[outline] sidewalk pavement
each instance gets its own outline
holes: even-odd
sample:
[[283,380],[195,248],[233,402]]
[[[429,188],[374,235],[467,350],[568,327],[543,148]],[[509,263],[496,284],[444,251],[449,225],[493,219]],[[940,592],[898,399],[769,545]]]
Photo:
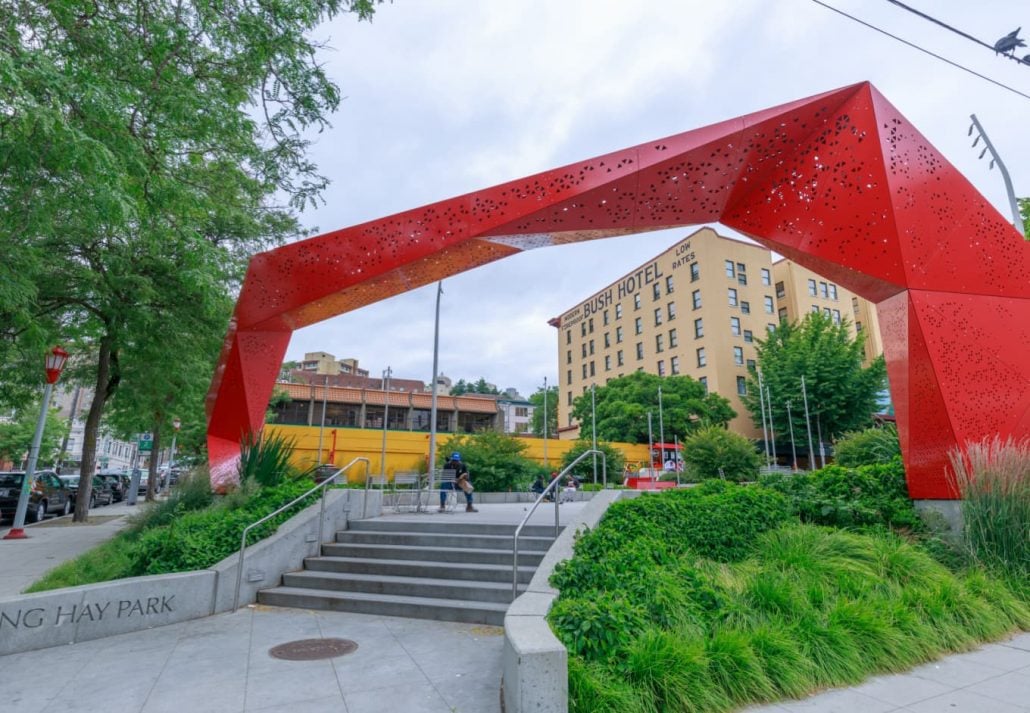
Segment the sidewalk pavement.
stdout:
[[[127,524],[127,516],[139,510],[141,505],[129,507],[125,502],[94,508],[89,511],[89,523],[73,523],[71,515],[53,518],[49,517],[38,523],[26,525],[25,531],[29,538],[20,540],[0,540],[0,571],[4,572],[0,580],[0,599],[17,596],[49,570],[65,561],[75,557],[112,537]],[[8,522],[0,528],[0,539],[9,531],[12,523]]]

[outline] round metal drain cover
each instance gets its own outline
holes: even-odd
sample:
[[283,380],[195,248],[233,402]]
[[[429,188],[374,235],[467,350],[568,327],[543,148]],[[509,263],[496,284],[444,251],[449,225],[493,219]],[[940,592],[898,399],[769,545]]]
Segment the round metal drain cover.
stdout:
[[352,653],[358,649],[358,644],[352,640],[336,638],[322,638],[300,640],[277,645],[268,651],[271,656],[280,659],[295,661],[307,661],[332,658]]

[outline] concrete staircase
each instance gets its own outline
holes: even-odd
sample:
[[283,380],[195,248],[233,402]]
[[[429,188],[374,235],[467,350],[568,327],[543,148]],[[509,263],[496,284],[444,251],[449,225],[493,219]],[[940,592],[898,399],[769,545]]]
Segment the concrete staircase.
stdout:
[[[512,566],[514,525],[462,522],[456,519],[427,516],[425,521],[403,521],[380,519],[352,521],[347,531],[336,532],[335,543],[323,545],[322,556],[305,559],[304,570],[283,574],[282,586],[258,592],[259,604],[353,612],[450,621],[501,625],[512,596]],[[521,589],[528,583],[553,539],[553,526],[526,526],[520,534],[518,580]]]

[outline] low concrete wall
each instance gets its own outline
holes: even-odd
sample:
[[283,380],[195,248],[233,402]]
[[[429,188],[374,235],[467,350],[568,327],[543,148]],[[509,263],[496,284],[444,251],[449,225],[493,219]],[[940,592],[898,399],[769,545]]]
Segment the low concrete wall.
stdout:
[[[235,554],[208,569],[192,572],[131,578],[0,599],[0,655],[8,654],[106,637],[202,617],[232,609],[239,554]],[[317,502],[281,525],[275,534],[247,548],[240,599],[241,605],[256,601],[256,590],[277,584],[283,572],[300,567],[304,557],[318,552],[317,534],[320,506]],[[346,529],[348,520],[379,516],[381,509],[381,493],[371,492],[365,507],[365,490],[337,490],[327,492],[324,537],[330,541],[337,530]]]
[[548,581],[555,567],[561,562],[572,557],[575,537],[582,529],[595,527],[611,504],[631,492],[607,490],[589,494],[594,496],[575,522],[569,524],[547,552],[525,592],[514,601],[506,614],[504,622],[505,633],[502,687],[504,709],[506,713],[566,713],[568,704],[567,673],[567,651],[551,630],[545,618],[558,594]]

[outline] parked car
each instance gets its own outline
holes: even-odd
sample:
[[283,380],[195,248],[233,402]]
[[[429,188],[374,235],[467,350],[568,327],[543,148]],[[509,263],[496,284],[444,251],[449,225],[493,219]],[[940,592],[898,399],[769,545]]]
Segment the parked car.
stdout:
[[[91,489],[89,506],[91,509],[95,507],[99,504],[108,505],[112,503],[114,499],[113,492],[108,482],[98,476],[93,476]],[[80,481],[79,475],[61,475],[60,478],[66,485],[70,493],[73,507],[77,497]]]
[[[39,522],[48,514],[58,513],[64,515],[71,511],[73,501],[67,487],[53,471],[38,471],[33,474],[33,480],[30,490],[26,520],[32,522]],[[21,490],[25,475],[24,471],[0,472],[0,518],[13,518],[16,512]]]
[[96,476],[105,480],[111,488],[114,502],[122,502],[127,496],[131,486],[131,478],[127,475],[123,473],[109,473],[101,472]]

